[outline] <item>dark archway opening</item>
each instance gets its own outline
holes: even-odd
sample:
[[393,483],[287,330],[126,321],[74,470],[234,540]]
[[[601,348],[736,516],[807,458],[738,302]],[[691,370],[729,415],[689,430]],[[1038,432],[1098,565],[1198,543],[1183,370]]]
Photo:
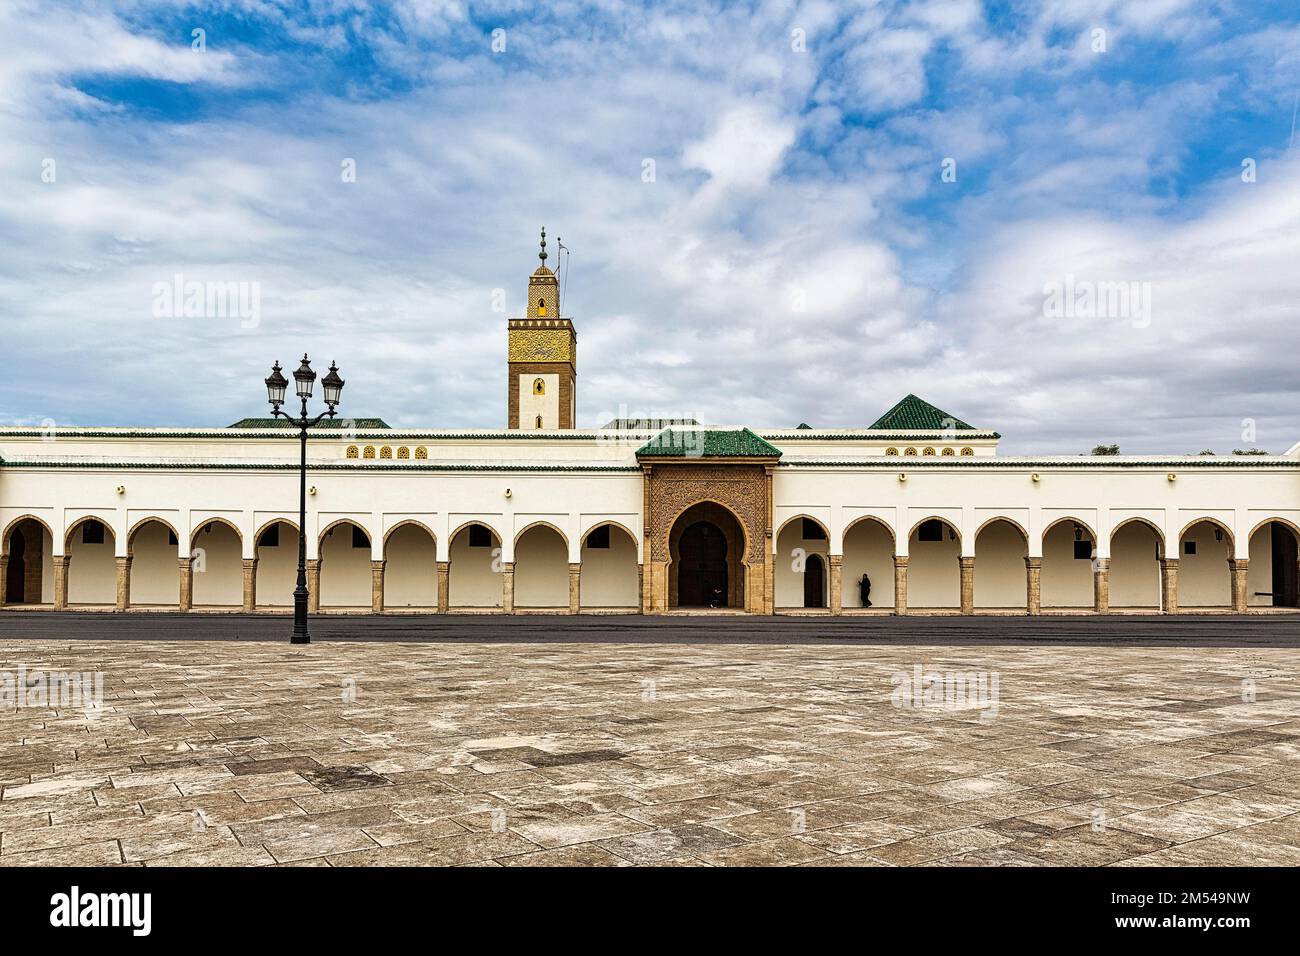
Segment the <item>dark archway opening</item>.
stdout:
[[21,529],[16,529],[10,534],[9,545],[9,557],[4,585],[5,589],[5,602],[10,603],[25,603],[25,582],[26,574],[25,551],[25,538]]
[[709,521],[698,521],[686,528],[679,539],[678,606],[708,606],[727,607],[729,591],[728,542],[721,528]]
[[33,519],[23,519],[11,528],[5,550],[8,557],[7,568],[4,577],[0,582],[0,596],[6,604],[41,604],[44,599],[43,589],[45,585],[45,563],[50,559],[51,539],[45,527]]
[[698,607],[745,608],[745,537],[738,519],[729,509],[712,502],[702,502],[688,508],[676,518],[669,536],[668,594],[670,607]]
[[1273,522],[1271,526],[1272,566],[1272,594],[1274,606],[1296,607],[1298,602],[1297,545],[1296,537],[1289,528],[1279,522]]
[[822,608],[826,606],[824,598],[825,590],[825,569],[821,556],[815,553],[807,556],[804,571],[804,608]]

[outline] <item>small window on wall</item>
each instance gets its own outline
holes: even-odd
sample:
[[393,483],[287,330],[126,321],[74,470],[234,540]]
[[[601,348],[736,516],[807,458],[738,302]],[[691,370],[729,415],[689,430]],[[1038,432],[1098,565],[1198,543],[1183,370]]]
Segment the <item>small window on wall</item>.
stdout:
[[809,518],[802,518],[802,540],[826,540],[826,534],[820,525],[815,521]]
[[469,547],[474,548],[490,548],[492,545],[492,532],[485,526],[476,524],[470,526],[468,530],[469,536]]
[[400,460],[409,460],[410,456],[410,451],[408,447],[404,446],[398,448],[397,453],[397,458]]
[[359,448],[355,445],[349,445],[346,451],[346,459],[358,459],[359,455]]
[[103,524],[96,520],[92,520],[85,522],[82,526],[82,544],[103,544],[105,541],[105,528]]
[[418,446],[415,451],[415,460],[427,460],[428,456],[427,449],[425,446]]
[[605,525],[592,530],[587,537],[586,542],[587,547],[593,549],[610,549],[610,525]]
[[1195,555],[1197,552],[1196,541],[1192,540],[1184,542],[1184,555]]
[[370,541],[368,536],[363,529],[355,525],[352,526],[352,548],[370,548]]
[[545,381],[541,378],[536,378],[533,383],[533,394],[538,396],[545,395]]
[[950,447],[944,447],[942,451],[942,456],[948,457],[955,456],[955,452],[954,448]]
[[915,446],[909,446],[905,448],[904,453],[905,456],[917,456],[917,450]]
[[922,522],[918,530],[918,541],[942,541],[944,525],[940,520],[933,519]]
[[537,314],[540,316],[545,316],[547,313],[545,302],[543,299],[538,299]]
[[885,454],[888,456],[897,456],[899,453],[896,447],[890,446],[892,447],[888,447]]
[[543,419],[541,415],[537,415],[535,419],[535,429],[543,429]]
[[1087,540],[1077,540],[1073,542],[1074,550],[1074,558],[1077,560],[1091,560],[1092,556],[1092,542]]
[[264,530],[258,542],[259,547],[279,547],[279,523],[272,525]]

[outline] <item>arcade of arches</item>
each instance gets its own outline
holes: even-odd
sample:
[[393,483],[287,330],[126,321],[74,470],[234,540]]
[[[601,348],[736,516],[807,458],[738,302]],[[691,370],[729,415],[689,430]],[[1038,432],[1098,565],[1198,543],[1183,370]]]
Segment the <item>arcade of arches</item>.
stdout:
[[[361,524],[342,519],[324,528],[307,572],[314,611],[649,612],[712,607],[753,612],[896,613],[1226,611],[1296,606],[1300,529],[1281,519],[1264,520],[1249,532],[1248,559],[1240,559],[1231,529],[1211,518],[1193,521],[1168,543],[1158,527],[1134,517],[1111,530],[1108,559],[1096,559],[1095,531],[1081,519],[1061,518],[1042,530],[1040,556],[1031,556],[1025,529],[1009,518],[994,518],[978,528],[969,549],[954,523],[935,515],[907,529],[907,553],[899,556],[891,526],[873,516],[854,519],[843,532],[841,554],[832,554],[830,533],[822,520],[807,514],[790,518],[772,531],[769,473],[760,463],[751,467],[657,464],[647,487],[646,565],[638,562],[638,543],[627,528],[614,522],[596,523],[574,545],[557,526],[537,521],[515,535],[512,562],[502,561],[502,537],[485,522],[467,522],[452,532],[445,562],[432,530],[413,520],[399,523],[376,545]],[[238,528],[222,517],[200,522],[184,545],[167,519],[143,518],[117,536],[109,520],[87,515],[69,526],[59,555],[49,527],[39,518],[20,515],[3,528],[0,587],[6,607],[132,608],[285,611],[293,605],[299,531],[291,520],[274,520],[257,529],[250,550]]]

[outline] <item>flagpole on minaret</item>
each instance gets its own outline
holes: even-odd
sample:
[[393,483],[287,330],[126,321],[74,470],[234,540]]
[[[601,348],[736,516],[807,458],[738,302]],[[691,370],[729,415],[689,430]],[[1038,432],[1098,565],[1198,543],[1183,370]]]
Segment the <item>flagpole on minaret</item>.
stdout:
[[[567,261],[571,253],[568,247],[564,246],[562,238],[557,236],[557,278],[560,282],[560,286],[557,301],[557,313],[563,316],[562,304],[567,283]],[[563,278],[559,280],[559,274],[562,270],[564,273]]]

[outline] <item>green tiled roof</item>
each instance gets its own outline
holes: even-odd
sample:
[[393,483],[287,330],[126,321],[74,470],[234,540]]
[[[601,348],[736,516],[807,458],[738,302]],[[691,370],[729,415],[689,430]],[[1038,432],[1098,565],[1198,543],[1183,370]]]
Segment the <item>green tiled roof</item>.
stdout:
[[870,429],[894,430],[911,429],[915,430],[974,429],[972,426],[912,394],[908,394],[872,424]]
[[[390,427],[381,418],[357,418],[338,417],[324,419],[314,427],[321,428],[349,428],[354,430],[373,429],[389,429]],[[280,429],[294,427],[283,418],[244,418],[227,427],[235,429]]]
[[782,452],[747,428],[727,430],[717,429],[666,428],[637,451],[637,456],[656,456],[689,458],[764,457],[779,457]]

